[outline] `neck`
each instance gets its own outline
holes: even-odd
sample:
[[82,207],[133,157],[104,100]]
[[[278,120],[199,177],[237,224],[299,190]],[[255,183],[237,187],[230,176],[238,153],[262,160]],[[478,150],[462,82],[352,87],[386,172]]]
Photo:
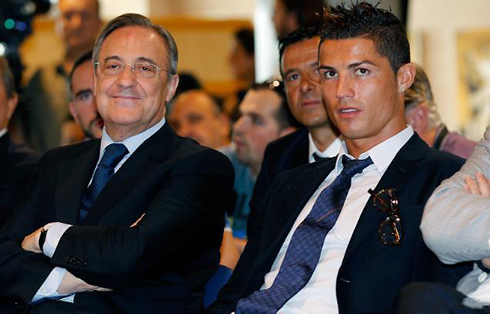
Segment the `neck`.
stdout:
[[314,143],[318,150],[322,152],[326,150],[332,143],[336,138],[337,137],[335,133],[333,131],[329,125],[315,128],[308,128],[309,131],[312,137],[312,139]]
[[257,177],[259,173],[261,168],[261,164],[260,163],[257,165],[250,165],[251,174],[254,179],[254,181]]
[[438,134],[439,134],[442,129],[442,127],[435,127],[437,128],[432,128],[424,132],[420,132],[423,133],[418,135],[429,145],[429,146],[433,148]]
[[379,144],[387,140],[396,135],[400,132],[405,129],[406,124],[405,126],[395,129],[395,131],[385,134],[380,134],[375,137],[368,138],[352,139],[345,139],[345,143],[348,149],[348,153],[354,157],[354,158],[358,159],[361,154],[368,151]]

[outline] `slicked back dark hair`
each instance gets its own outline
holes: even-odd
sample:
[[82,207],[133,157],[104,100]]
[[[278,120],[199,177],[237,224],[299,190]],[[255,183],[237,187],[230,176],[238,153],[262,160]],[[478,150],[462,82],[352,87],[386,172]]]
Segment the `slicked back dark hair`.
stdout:
[[320,28],[316,27],[311,27],[309,28],[301,28],[289,34],[284,38],[280,40],[279,45],[279,60],[280,70],[281,74],[284,78],[282,66],[282,61],[284,53],[287,47],[294,44],[313,38],[320,35]]
[[75,61],[73,66],[71,70],[69,75],[69,79],[70,91],[74,90],[73,89],[73,76],[75,71],[78,67],[86,62],[90,62],[92,61],[92,57],[93,51],[91,50],[84,53]]
[[324,9],[324,16],[323,26],[321,34],[321,45],[323,41],[332,39],[337,40],[355,38],[362,38],[369,39],[373,41],[378,53],[387,58],[395,74],[396,74],[401,66],[410,62],[410,47],[403,24],[394,14],[384,9],[378,8],[378,4],[374,5],[362,1],[351,5],[348,7],[344,4]]
[[321,24],[321,14],[326,1],[322,0],[280,0],[288,13],[295,13],[299,27],[319,27]]
[[270,90],[276,93],[281,99],[281,103],[279,108],[275,115],[276,122],[278,123],[281,130],[291,126],[294,127],[303,127],[296,119],[291,112],[287,102],[287,98],[285,92],[284,85],[282,81],[274,80],[269,80],[262,83],[256,83],[251,86],[249,90],[259,91],[262,90]]
[[234,34],[235,39],[239,42],[241,43],[248,55],[253,57],[255,52],[254,34],[254,30],[251,28],[242,28],[237,30]]

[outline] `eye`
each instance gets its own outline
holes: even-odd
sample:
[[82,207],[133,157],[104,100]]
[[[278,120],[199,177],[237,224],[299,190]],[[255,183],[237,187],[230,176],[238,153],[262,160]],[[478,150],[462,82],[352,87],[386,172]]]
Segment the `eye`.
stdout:
[[327,79],[331,79],[336,77],[337,75],[337,73],[333,70],[323,70],[321,71],[320,71],[322,78]]
[[369,74],[371,72],[367,69],[363,68],[359,68],[355,70],[355,74],[361,76],[365,76]]
[[288,82],[292,82],[298,80],[300,78],[299,74],[293,73],[294,74],[289,74],[286,78],[286,79]]

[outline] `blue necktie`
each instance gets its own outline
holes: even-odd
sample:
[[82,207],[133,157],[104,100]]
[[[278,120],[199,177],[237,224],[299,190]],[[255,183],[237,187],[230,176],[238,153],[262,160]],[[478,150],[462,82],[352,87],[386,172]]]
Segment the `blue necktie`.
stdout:
[[351,160],[345,155],[341,157],[344,165],[343,170],[331,184],[321,192],[311,211],[294,232],[278,274],[270,288],[257,291],[237,303],[236,314],[249,313],[276,313],[285,303],[305,286],[310,279],[318,263],[326,236],[335,224],[340,213],[351,185],[351,180],[354,175],[361,172],[365,168],[372,163],[371,158],[360,160]]
[[124,144],[112,143],[106,147],[103,157],[98,165],[91,183],[82,197],[79,215],[79,224],[81,224],[85,218],[97,197],[104,187],[114,174],[114,168],[128,152],[128,151]]

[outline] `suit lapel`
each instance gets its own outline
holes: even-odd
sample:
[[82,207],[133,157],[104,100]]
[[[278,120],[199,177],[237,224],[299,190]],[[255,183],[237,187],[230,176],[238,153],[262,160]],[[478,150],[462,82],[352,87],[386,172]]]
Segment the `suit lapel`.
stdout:
[[59,164],[55,192],[55,200],[56,214],[60,221],[72,224],[77,224],[81,198],[88,185],[98,159],[99,153],[100,141],[96,141],[92,147],[73,158],[65,160]]
[[281,192],[278,196],[282,199],[273,200],[276,210],[268,228],[274,236],[273,238],[279,239],[278,243],[282,244],[290,231],[299,214],[320,185],[334,168],[336,158],[329,158],[329,159],[311,164],[307,166],[301,171],[297,171],[297,175],[294,180],[288,180],[288,185],[281,188]]
[[[424,156],[428,146],[415,133],[406,144],[399,151],[382,177],[375,189],[376,192],[388,188],[393,188],[397,191],[401,191],[410,176],[417,171],[417,161]],[[363,210],[350,241],[344,258],[344,262],[352,255],[370,233],[377,232],[380,223],[386,215],[373,206],[373,199],[371,196]],[[399,214],[403,218],[403,211]]]
[[86,217],[83,224],[90,225],[96,224],[105,213],[110,210],[113,205],[124,196],[128,194],[134,189],[134,185],[141,181],[150,174],[158,165],[163,163],[170,155],[177,137],[166,123],[161,129],[143,143],[129,158],[120,169],[111,179],[100,193]]

